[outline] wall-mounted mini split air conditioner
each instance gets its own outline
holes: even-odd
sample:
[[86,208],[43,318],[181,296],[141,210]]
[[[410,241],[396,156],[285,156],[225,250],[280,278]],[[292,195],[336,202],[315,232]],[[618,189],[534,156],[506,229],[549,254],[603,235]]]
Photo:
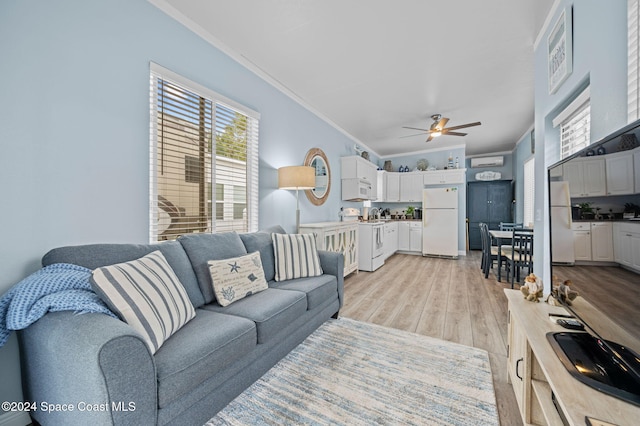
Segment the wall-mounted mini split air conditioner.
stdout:
[[493,156],[491,157],[480,157],[471,159],[471,168],[475,168],[498,167],[504,164],[504,156]]

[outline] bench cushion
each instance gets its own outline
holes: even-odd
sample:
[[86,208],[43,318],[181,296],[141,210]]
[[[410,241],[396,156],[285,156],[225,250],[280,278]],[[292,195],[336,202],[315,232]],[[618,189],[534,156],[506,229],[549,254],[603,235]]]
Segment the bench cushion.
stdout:
[[306,312],[307,308],[306,296],[303,292],[269,288],[261,292],[247,297],[225,307],[215,303],[203,306],[204,309],[250,319],[255,323],[257,331],[257,343],[264,343],[268,341]]
[[271,281],[268,286],[280,289],[300,291],[305,293],[307,298],[307,309],[312,310],[326,303],[326,301],[338,297],[337,284],[337,280],[335,276],[326,274],[322,276],[302,278],[279,282]]
[[231,365],[240,358],[253,350],[256,345],[256,327],[252,321],[238,316],[226,315],[197,308],[195,317],[180,330],[168,339],[154,356],[157,370],[158,386],[158,401],[160,409],[183,395],[190,392],[200,384]]

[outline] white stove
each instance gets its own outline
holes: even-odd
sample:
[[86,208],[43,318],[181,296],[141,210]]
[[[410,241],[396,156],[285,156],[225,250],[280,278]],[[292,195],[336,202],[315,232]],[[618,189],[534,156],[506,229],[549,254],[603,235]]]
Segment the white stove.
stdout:
[[374,271],[379,268],[384,264],[384,221],[371,221],[369,222],[360,222],[358,232],[359,236],[358,257],[358,269],[366,271]]

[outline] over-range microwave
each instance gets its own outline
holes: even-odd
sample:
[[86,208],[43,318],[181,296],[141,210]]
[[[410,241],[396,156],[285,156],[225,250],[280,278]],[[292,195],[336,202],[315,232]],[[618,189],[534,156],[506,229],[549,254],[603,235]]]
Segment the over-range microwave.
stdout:
[[372,187],[371,182],[363,179],[355,178],[351,178],[349,179],[342,179],[342,199],[344,200],[357,201],[368,200],[372,199]]

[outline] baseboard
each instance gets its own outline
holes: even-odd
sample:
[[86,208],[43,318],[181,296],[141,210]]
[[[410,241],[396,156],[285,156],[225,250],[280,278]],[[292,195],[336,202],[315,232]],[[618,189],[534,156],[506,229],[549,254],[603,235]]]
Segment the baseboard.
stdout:
[[30,416],[25,412],[6,412],[0,416],[0,426],[24,426],[28,425],[32,423]]

